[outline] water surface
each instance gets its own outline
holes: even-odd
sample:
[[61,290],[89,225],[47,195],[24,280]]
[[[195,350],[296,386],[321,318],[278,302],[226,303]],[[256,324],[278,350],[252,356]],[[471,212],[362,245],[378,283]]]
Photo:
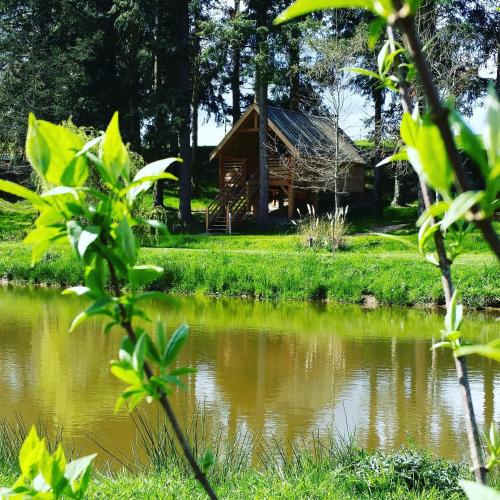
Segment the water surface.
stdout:
[[[182,323],[190,324],[191,335],[179,362],[184,366],[195,366],[199,372],[187,380],[187,392],[179,391],[172,397],[178,410],[190,414],[197,405],[203,405],[211,421],[231,433],[242,427],[256,437],[271,436],[290,441],[313,432],[325,433],[334,426],[340,433],[355,429],[359,445],[371,448],[393,449],[412,440],[446,457],[458,458],[466,447],[460,395],[449,350],[429,351],[432,342],[438,339],[443,317],[443,311],[394,308],[368,310],[355,306],[338,306],[317,304],[253,302],[197,297],[169,297],[167,302],[153,302],[147,308],[149,316],[164,318],[170,330]],[[12,420],[19,414],[27,425],[42,419],[52,427],[63,425],[66,438],[76,441],[84,451],[97,450],[89,436],[104,444],[112,441],[127,454],[136,435],[134,425],[125,411],[113,415],[114,404],[122,386],[109,372],[109,360],[115,358],[121,332],[117,330],[106,336],[98,319],[89,320],[70,335],[66,332],[72,319],[88,302],[79,298],[64,296],[54,290],[19,288],[0,288],[0,412]],[[470,358],[470,375],[474,401],[480,423],[500,418],[500,390],[498,365],[486,359]],[[466,338],[485,341],[498,336],[500,324],[495,313],[467,312],[464,327]]]

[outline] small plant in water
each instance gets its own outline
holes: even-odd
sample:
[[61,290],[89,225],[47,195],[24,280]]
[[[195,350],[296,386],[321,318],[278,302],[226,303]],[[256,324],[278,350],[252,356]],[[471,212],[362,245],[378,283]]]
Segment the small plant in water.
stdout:
[[[174,387],[183,387],[180,377],[194,372],[194,369],[174,366],[188,335],[188,326],[180,326],[169,339],[164,324],[159,320],[154,327],[155,339],[141,326],[135,324],[139,318],[146,325],[151,322],[141,307],[143,302],[154,297],[164,299],[164,294],[152,292],[140,293],[141,288],[163,275],[163,269],[156,265],[137,265],[139,244],[133,229],[144,225],[166,232],[166,226],[158,221],[144,219],[134,213],[133,209],[140,195],[147,191],[158,180],[176,178],[164,170],[179,158],[169,158],[146,165],[130,179],[130,157],[120,135],[117,115],[115,113],[105,133],[85,143],[80,136],[67,128],[36,119],[34,115],[30,115],[26,146],[26,154],[32,166],[41,178],[45,191],[40,195],[14,183],[0,180],[0,189],[30,201],[40,213],[34,228],[24,241],[32,247],[32,265],[55,245],[69,243],[84,266],[85,284],[70,288],[63,293],[86,297],[93,303],[75,318],[70,328],[71,332],[89,317],[100,315],[109,319],[105,333],[119,326],[126,333],[121,342],[117,360],[112,363],[111,372],[128,385],[115,404],[117,410],[127,401],[130,411],[143,400],[159,402],[170,422],[185,456],[197,479],[211,498],[217,498],[205,476],[205,471],[214,460],[209,452],[203,453],[200,465],[193,454],[176,418],[168,397]],[[90,186],[86,184],[89,177],[89,162],[101,178]]]
[[42,498],[47,500],[63,498],[76,499],[83,499],[89,484],[91,473],[91,464],[96,455],[90,455],[67,463],[61,444],[52,455],[47,449],[45,439],[40,439],[34,425],[20,449],[19,456],[19,466],[22,474],[11,488],[0,488],[0,499]]

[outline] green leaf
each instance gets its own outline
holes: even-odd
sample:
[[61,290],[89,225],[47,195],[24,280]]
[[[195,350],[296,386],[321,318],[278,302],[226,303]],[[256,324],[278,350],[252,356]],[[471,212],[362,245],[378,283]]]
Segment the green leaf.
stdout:
[[116,229],[118,243],[123,255],[125,258],[127,263],[131,265],[135,262],[137,254],[137,246],[135,237],[126,217],[123,217],[120,222],[120,223]]
[[50,160],[50,151],[47,142],[39,129],[38,123],[34,114],[30,112],[28,120],[28,128],[25,149],[27,157],[32,167],[40,173],[44,178],[49,168]]
[[29,233],[23,241],[24,244],[29,245],[35,244],[44,241],[53,241],[64,237],[64,231],[62,226],[41,226],[43,227],[38,227]]
[[495,361],[500,362],[500,349],[497,343],[491,342],[487,344],[463,345],[455,351],[455,356],[460,357],[474,354],[482,356]]
[[128,152],[122,140],[119,128],[118,112],[115,112],[108,126],[102,143],[101,160],[110,176],[115,183],[121,175],[128,178],[129,170],[129,157]]
[[455,290],[452,297],[448,308],[447,309],[447,313],[445,317],[445,331],[448,333],[454,332],[459,330],[460,324],[462,320],[463,314],[463,306],[457,303],[457,291]]
[[145,359],[148,351],[147,333],[143,333],[139,338],[136,343],[132,357],[132,366],[136,372],[142,373],[144,366]]
[[18,184],[5,180],[0,179],[0,191],[2,191],[10,194],[27,200],[34,206],[38,208],[44,208],[46,205],[45,201],[36,193]]
[[97,226],[89,226],[81,231],[78,241],[77,250],[80,257],[84,256],[86,251],[91,244],[99,237],[100,232],[100,228]]
[[164,271],[162,267],[151,265],[139,265],[135,266],[129,270],[129,279],[133,287],[141,286],[151,282],[159,278],[163,275]]
[[432,345],[431,349],[433,350],[436,349],[444,347],[447,348],[452,348],[452,343],[449,341],[441,341]]
[[99,255],[95,255],[92,264],[85,267],[85,283],[87,287],[89,287],[93,294],[98,297],[104,295],[105,278],[106,276],[104,263],[103,258]]
[[500,103],[497,98],[495,90],[491,88],[486,101],[486,125],[483,132],[483,141],[487,152],[489,167],[491,171],[489,175],[490,179],[497,179],[500,175]]
[[490,171],[487,161],[487,157],[482,144],[478,137],[467,125],[456,111],[449,114],[449,120],[454,130],[459,148],[463,150],[476,164],[480,169],[485,179],[487,179]]
[[104,135],[99,135],[99,136],[87,142],[83,147],[77,154],[77,156],[85,155],[86,153],[96,146],[101,143],[104,138]]
[[166,349],[165,354],[163,358],[163,366],[168,366],[176,359],[179,354],[182,347],[187,339],[189,328],[187,325],[182,325],[176,330],[170,339]]
[[128,335],[124,336],[121,342],[119,353],[119,359],[128,363],[127,366],[131,365],[132,357],[135,347],[135,345]]
[[404,149],[396,153],[389,157],[379,162],[375,167],[379,167],[392,162],[404,161],[408,161],[408,157],[407,153],[405,149]]
[[440,264],[435,255],[428,253],[429,254],[425,254],[425,259],[429,262],[437,267],[439,267]]
[[374,49],[382,32],[386,26],[386,20],[380,17],[378,17],[372,20],[369,26],[368,41],[368,46],[370,50]]
[[201,459],[200,463],[200,467],[205,474],[214,464],[215,462],[215,457],[209,448],[204,453]]
[[380,75],[375,72],[363,68],[355,67],[347,67],[343,69],[346,71],[352,72],[378,80],[380,80]]
[[461,480],[459,484],[466,494],[469,500],[500,500],[500,492],[490,487],[476,483],[477,482]]
[[418,132],[417,140],[415,146],[407,146],[408,159],[419,176],[423,176],[427,183],[435,189],[440,192],[444,199],[448,200],[450,196],[450,189],[454,179],[452,169],[448,157],[445,146],[438,127],[429,121],[424,122]]
[[66,460],[63,449],[60,444],[53,456],[54,462],[53,472],[52,489],[56,497],[56,498],[60,496],[68,484],[67,480],[64,476],[66,465]]
[[[389,53],[386,57],[384,61],[384,66],[383,68],[384,74],[387,74],[391,68],[393,64],[396,57],[401,54],[404,53],[404,49],[400,48]],[[398,80],[396,76],[390,74],[389,78],[393,79],[394,83],[397,84]]]
[[115,404],[114,411],[115,415],[121,409],[126,402],[126,400],[123,396],[119,396]]
[[117,364],[113,364],[111,367],[112,374],[120,380],[128,384],[135,386],[139,386],[142,382],[142,380],[135,370],[129,368],[125,368]]
[[90,317],[97,315],[107,315],[113,317],[107,307],[113,300],[109,297],[102,297],[102,298],[93,303],[91,306],[84,311],[78,314],[74,319],[69,329],[70,333],[74,331],[76,327],[80,325],[84,321]]
[[32,426],[28,435],[21,446],[19,453],[19,464],[22,473],[28,480],[33,480],[40,470],[38,465],[45,451],[45,443],[39,439],[35,426]]
[[28,245],[32,245],[32,253],[31,266],[35,265],[48,250],[54,246],[54,244],[61,242],[66,237],[62,226],[51,227],[43,226],[42,227],[38,227],[31,231],[23,241],[24,244]]
[[75,188],[67,186],[58,186],[45,192],[41,195],[43,199],[44,198],[59,196],[68,194],[78,202],[80,202],[78,192]]
[[418,247],[410,240],[404,237],[385,233],[379,233],[373,232],[375,233],[369,233],[374,236],[378,236],[389,240],[395,241],[413,250],[418,251]]
[[415,147],[417,143],[418,134],[420,127],[420,125],[417,120],[412,117],[409,113],[405,112],[403,115],[400,127],[400,134],[403,141],[407,146]]
[[460,331],[452,331],[450,332],[445,334],[445,339],[453,343],[462,337],[462,335]]
[[161,359],[163,360],[166,354],[167,345],[167,341],[166,332],[164,324],[160,321],[157,321],[156,326],[156,336]]
[[500,445],[500,438],[494,421],[492,421],[490,425],[489,436],[489,443],[491,447],[495,451],[499,449]]
[[417,221],[416,226],[419,227],[430,217],[442,216],[450,207],[451,203],[440,200],[432,205],[424,211]]
[[480,202],[484,195],[484,191],[473,192],[472,190],[461,194],[454,200],[443,218],[441,225],[441,229],[445,231],[458,220],[464,217],[470,210],[473,206]]
[[386,72],[386,60],[387,56],[390,46],[390,41],[388,40],[386,41],[385,41],[377,57],[377,64],[379,72],[379,74],[385,74]]
[[422,225],[419,230],[418,239],[418,244],[419,252],[423,254],[425,253],[425,248],[430,238],[433,237],[434,233],[439,229],[440,223],[432,224],[432,219],[428,218]]
[[183,161],[179,158],[167,158],[149,164],[142,168],[135,176],[132,183],[126,188],[124,192],[128,192],[127,196],[130,203],[133,203],[138,194],[149,189],[156,180],[169,178],[177,181],[176,177],[169,173],[164,173],[167,168],[172,164],[176,162]]
[[129,396],[129,412],[132,412],[139,403],[147,396],[148,396],[148,392],[147,391],[143,389],[144,390],[137,391],[132,395]]
[[168,384],[177,386],[183,389],[187,388],[186,387],[184,383],[179,379],[175,376],[169,374],[165,374],[160,376],[156,376],[152,378],[152,382],[156,383],[161,386],[164,387],[165,391],[168,392],[167,384],[168,386]]
[[79,500],[80,499],[84,499],[85,497],[85,493],[89,487],[91,475],[92,465],[90,465],[85,471],[83,475],[82,475],[78,485],[74,483],[73,487],[75,492],[78,493]]
[[53,490],[57,489],[57,485],[64,476],[64,469],[66,465],[66,461],[60,444],[54,456],[50,456],[48,452],[44,454],[40,463],[40,469],[44,479],[49,486]]
[[300,16],[322,10],[344,8],[355,8],[373,10],[374,8],[372,0],[297,0],[274,20],[274,24],[280,24]]
[[34,115],[30,113],[26,145],[26,154],[31,164],[48,182],[56,185],[75,186],[82,186],[88,175],[88,170],[86,158],[82,156],[77,156],[83,145],[82,140],[75,134],[63,126],[55,125],[45,121],[36,119]]
[[64,475],[66,479],[70,482],[77,480],[81,475],[85,473],[97,455],[98,454],[93,454],[80,458],[69,463],[66,467]]

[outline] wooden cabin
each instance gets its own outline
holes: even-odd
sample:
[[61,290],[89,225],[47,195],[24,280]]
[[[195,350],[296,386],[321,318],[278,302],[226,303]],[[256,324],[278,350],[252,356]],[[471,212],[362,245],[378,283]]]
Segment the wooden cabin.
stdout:
[[[335,149],[337,161],[346,173],[343,183],[344,192],[352,194],[364,192],[364,182],[365,162],[354,144],[345,133],[336,126],[333,120],[275,107],[268,107],[268,147],[269,197],[270,203],[283,209],[284,214],[291,220],[295,215],[296,202],[307,202],[314,203],[317,199],[318,186],[313,187],[298,181],[293,162],[305,155],[318,155],[319,147],[323,158]],[[210,155],[210,159],[219,159],[219,195],[206,209],[206,232],[231,232],[232,228],[247,216],[255,214],[259,195],[259,106],[253,103],[241,117]],[[332,167],[325,162],[325,168]]]

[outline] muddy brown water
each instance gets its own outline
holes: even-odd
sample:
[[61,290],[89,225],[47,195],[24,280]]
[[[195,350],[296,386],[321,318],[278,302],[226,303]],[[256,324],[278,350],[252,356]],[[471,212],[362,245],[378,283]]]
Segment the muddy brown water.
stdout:
[[[181,365],[197,367],[197,374],[187,379],[187,391],[176,391],[172,398],[179,412],[188,415],[201,405],[211,423],[222,428],[227,435],[243,428],[253,436],[292,441],[313,433],[326,434],[332,428],[341,434],[355,430],[358,443],[364,447],[391,450],[412,441],[444,457],[462,458],[466,444],[460,396],[450,351],[430,351],[431,342],[439,340],[444,311],[401,308],[363,309],[359,307],[303,303],[278,303],[172,296],[166,301],[150,302],[146,310],[152,319],[163,318],[170,330],[182,323],[190,324],[190,338],[180,358]],[[76,443],[82,452],[93,451],[106,455],[93,440],[107,447],[114,446],[129,455],[138,432],[126,411],[113,414],[114,404],[122,386],[109,372],[109,361],[115,357],[121,333],[114,330],[108,337],[102,333],[102,323],[96,319],[86,322],[70,335],[68,329],[72,319],[88,302],[75,297],[63,296],[56,290],[2,287],[0,291],[0,414],[13,421],[20,416],[27,425],[42,420],[51,428],[63,426],[65,439]],[[470,358],[470,375],[474,402],[480,424],[500,417],[499,364],[480,358]],[[469,312],[465,314],[464,334],[468,339],[487,341],[500,334],[500,314],[493,312]],[[145,405],[145,412],[152,415],[156,410]]]

